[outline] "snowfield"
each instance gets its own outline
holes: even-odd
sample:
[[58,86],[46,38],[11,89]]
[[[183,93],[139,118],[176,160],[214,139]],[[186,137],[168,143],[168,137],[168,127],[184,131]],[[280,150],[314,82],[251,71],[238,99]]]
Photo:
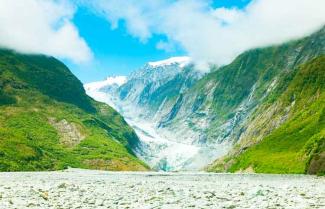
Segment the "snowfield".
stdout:
[[71,169],[65,171],[51,172],[32,172],[0,173],[0,209],[21,208],[92,208],[166,208],[170,209],[183,208],[273,208],[299,209],[304,208],[325,208],[325,178],[321,177],[301,175],[272,175],[250,174],[224,174],[198,173],[128,172],[114,172]]
[[165,66],[174,64],[178,64],[181,68],[186,66],[186,65],[190,64],[191,60],[191,58],[187,56],[182,56],[180,57],[172,57],[168,59],[153,62],[149,62],[148,64],[153,67]]

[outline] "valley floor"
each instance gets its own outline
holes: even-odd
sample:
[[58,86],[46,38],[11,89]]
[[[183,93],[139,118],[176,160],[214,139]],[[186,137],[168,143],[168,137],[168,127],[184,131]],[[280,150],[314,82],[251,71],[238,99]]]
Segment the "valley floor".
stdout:
[[325,208],[325,177],[298,175],[272,175],[250,174],[223,174],[201,173],[191,173],[115,172],[70,169],[65,171],[51,172],[32,172],[0,173],[0,208],[6,209],[13,208],[130,208],[284,208],[288,209],[311,208]]

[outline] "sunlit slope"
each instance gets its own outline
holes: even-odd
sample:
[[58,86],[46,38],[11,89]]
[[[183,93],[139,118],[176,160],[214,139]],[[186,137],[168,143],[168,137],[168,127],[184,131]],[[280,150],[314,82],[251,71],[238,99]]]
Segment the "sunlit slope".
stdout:
[[[299,173],[324,174],[325,170],[325,116],[324,112],[325,102],[325,56],[319,56],[306,63],[301,65],[291,72],[282,77],[277,87],[260,106],[256,111],[249,122],[248,128],[252,129],[256,127],[255,137],[259,132],[270,131],[263,139],[258,140],[252,135],[243,139],[237,146],[237,150],[224,159],[219,161],[208,169],[212,171],[224,170],[233,172],[242,170],[267,173]],[[281,122],[281,125],[273,129],[269,127]],[[259,125],[268,122],[263,127]]]
[[137,147],[138,139],[134,132],[117,112],[107,105],[96,102],[87,96],[80,81],[60,62],[54,58],[38,55],[24,55],[5,50],[0,50],[0,171],[40,170],[52,170],[65,168],[69,166],[74,167],[113,170],[148,170],[147,166],[135,157],[130,147]]

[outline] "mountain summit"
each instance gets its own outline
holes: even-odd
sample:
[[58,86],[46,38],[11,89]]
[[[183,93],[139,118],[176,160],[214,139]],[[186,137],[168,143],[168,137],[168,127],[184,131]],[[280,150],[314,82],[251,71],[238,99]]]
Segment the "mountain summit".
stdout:
[[161,67],[175,64],[182,68],[191,63],[191,58],[186,56],[181,56],[183,57],[172,57],[168,59],[164,60],[157,61],[153,62],[148,62],[148,66],[149,65],[152,67],[157,67],[161,66]]

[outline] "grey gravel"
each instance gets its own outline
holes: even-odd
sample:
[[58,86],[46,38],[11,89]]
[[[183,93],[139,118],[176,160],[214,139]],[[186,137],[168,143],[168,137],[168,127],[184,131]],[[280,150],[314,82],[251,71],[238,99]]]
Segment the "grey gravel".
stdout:
[[266,208],[271,209],[275,208],[296,209],[325,208],[325,178],[321,177],[301,175],[275,175],[253,174],[225,174],[195,173],[127,172],[114,172],[72,169],[64,171],[50,172],[20,172],[14,173],[8,172],[0,173],[0,209],[23,208],[39,208],[44,209],[48,208],[63,209],[85,208],[90,209],[96,208],[100,209],[113,208],[164,208],[168,209],[187,208],[223,208],[227,209],[242,208]]

